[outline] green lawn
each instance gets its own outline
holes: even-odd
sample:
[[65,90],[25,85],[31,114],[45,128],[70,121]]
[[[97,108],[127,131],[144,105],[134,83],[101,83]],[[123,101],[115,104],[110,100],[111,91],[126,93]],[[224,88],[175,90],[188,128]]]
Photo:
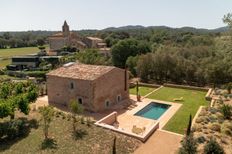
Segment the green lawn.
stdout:
[[[145,96],[146,95],[156,89],[154,88],[147,87],[141,86],[139,88],[139,92],[141,96]],[[130,94],[136,95],[136,87],[132,88],[130,88],[130,92],[129,90]]]
[[191,113],[193,118],[200,106],[208,105],[207,101],[205,99],[206,92],[191,90],[182,89],[174,88],[164,87],[159,90],[155,92],[148,96],[148,98],[153,99],[168,101],[173,102],[173,99],[183,97],[183,101],[177,102],[175,103],[179,103],[183,104],[179,110],[176,113],[169,121],[165,126],[164,129],[169,131],[181,134],[184,134],[184,131],[188,124],[190,112]]
[[[39,51],[38,47],[24,47],[26,48],[21,48],[5,49],[0,49],[0,68],[4,67],[9,64],[10,64],[11,60],[9,59],[13,56],[15,56],[24,55],[37,53]],[[47,45],[46,48],[47,49],[48,49]]]
[[3,68],[7,65],[11,63],[11,60],[8,58],[1,60],[0,58],[0,68]]

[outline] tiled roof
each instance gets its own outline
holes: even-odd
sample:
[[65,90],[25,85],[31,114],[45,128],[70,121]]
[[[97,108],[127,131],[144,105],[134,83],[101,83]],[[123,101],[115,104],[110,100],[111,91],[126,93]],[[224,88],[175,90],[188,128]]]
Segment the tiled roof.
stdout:
[[94,37],[87,37],[87,39],[98,41],[104,41],[100,38]]
[[110,66],[106,66],[94,65],[90,65],[75,63],[73,64],[68,64],[50,72],[46,75],[50,76],[54,76],[68,78],[76,79],[87,80],[94,80],[103,75],[109,72],[115,68],[116,67]]

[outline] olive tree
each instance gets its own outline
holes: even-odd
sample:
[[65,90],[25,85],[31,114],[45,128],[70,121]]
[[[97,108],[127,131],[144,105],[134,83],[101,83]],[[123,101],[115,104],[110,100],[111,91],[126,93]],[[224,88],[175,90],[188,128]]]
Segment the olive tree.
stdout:
[[70,109],[72,113],[73,125],[73,131],[75,134],[76,130],[77,116],[78,115],[82,113],[83,113],[83,108],[81,104],[77,101],[75,100],[71,100],[70,103]]
[[52,122],[54,115],[54,111],[53,107],[49,106],[45,106],[41,108],[40,107],[39,113],[41,114],[43,123],[43,129],[45,140],[49,139],[48,138],[48,130],[50,126],[51,121]]

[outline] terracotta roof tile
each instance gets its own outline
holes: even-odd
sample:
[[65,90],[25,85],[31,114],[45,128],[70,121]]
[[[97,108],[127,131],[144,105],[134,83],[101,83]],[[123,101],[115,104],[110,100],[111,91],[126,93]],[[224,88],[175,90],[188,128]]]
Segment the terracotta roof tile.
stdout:
[[54,76],[68,78],[78,79],[85,80],[94,80],[112,70],[117,67],[109,66],[91,65],[82,64],[76,63],[68,65],[64,66],[63,66],[57,69],[52,71],[47,74],[49,76]]

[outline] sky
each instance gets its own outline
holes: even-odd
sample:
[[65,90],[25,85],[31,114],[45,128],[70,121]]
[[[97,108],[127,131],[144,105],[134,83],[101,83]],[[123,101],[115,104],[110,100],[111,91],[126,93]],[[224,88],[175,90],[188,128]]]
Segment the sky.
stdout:
[[0,31],[16,31],[39,30],[60,30],[64,20],[67,20],[71,30],[94,29],[103,29],[109,27],[116,27],[130,25],[157,26],[161,26],[163,25],[175,28],[189,26],[199,28],[205,28],[212,29],[224,26],[226,25],[221,21],[224,15],[230,12],[232,13],[232,0],[0,0]]

